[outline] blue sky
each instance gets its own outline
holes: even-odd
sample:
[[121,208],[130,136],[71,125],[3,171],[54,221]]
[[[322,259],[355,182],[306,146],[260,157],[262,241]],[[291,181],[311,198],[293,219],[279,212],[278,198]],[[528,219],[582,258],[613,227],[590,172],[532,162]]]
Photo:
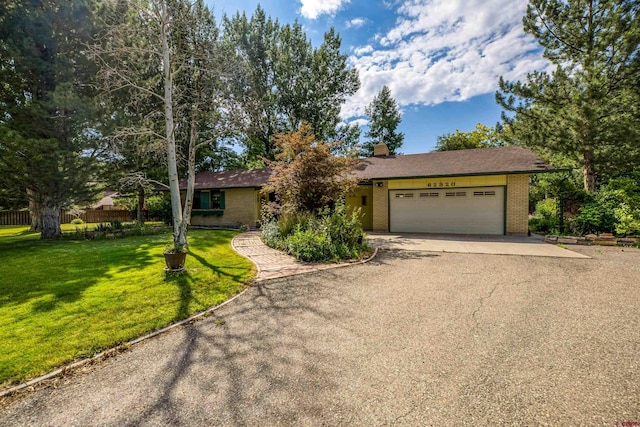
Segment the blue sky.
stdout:
[[470,132],[478,122],[491,126],[500,120],[500,110],[494,99],[498,78],[502,76],[509,80],[522,80],[533,70],[545,70],[549,67],[534,39],[523,32],[521,20],[526,10],[527,0],[386,0],[378,1],[356,0],[206,0],[218,18],[224,13],[231,14],[244,10],[250,17],[259,2],[269,16],[285,23],[297,20],[304,26],[315,47],[320,45],[323,33],[334,26],[343,39],[342,49],[349,57],[349,64],[359,70],[361,88],[342,108],[342,118],[347,122],[356,122],[363,125],[363,138],[366,130],[365,108],[384,85],[388,85],[402,112],[401,130],[406,136],[401,152],[408,154],[432,151],[438,136],[460,130]]

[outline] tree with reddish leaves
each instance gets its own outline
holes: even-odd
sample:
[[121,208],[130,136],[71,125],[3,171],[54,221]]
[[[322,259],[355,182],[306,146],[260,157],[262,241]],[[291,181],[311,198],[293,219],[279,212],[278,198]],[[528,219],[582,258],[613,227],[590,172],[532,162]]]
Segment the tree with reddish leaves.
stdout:
[[324,207],[330,205],[343,198],[345,194],[353,190],[357,184],[357,180],[350,176],[355,166],[355,160],[333,155],[331,150],[337,143],[327,143],[316,140],[312,126],[304,121],[297,131],[285,134],[277,134],[274,138],[277,153],[274,161],[267,162],[274,172],[263,191],[267,193],[274,193],[278,204],[283,211],[292,212],[307,212],[315,214]]

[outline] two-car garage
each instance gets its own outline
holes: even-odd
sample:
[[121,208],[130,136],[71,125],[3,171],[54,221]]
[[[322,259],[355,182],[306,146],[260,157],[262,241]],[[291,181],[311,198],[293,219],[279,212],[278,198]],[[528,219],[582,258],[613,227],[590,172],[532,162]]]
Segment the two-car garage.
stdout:
[[389,190],[389,231],[394,232],[452,233],[459,234],[492,234],[503,235],[505,228],[505,197],[504,186],[453,188],[438,189],[432,188]]
[[551,171],[552,167],[527,149],[514,146],[401,155],[392,155],[384,144],[374,146],[374,156],[360,160],[353,176],[359,180],[361,192],[368,191],[366,197],[350,197],[347,201],[354,209],[359,207],[368,226],[375,231],[398,233],[406,232],[413,233],[496,235],[524,235],[528,234],[529,194],[529,182],[531,174]]

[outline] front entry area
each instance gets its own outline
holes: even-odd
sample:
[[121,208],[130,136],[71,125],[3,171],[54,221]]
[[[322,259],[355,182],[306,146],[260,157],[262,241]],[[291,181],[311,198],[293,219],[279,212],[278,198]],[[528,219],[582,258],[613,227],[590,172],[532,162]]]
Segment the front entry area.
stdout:
[[503,235],[505,231],[505,199],[503,186],[494,186],[490,187],[478,187],[435,189],[431,188],[389,191],[389,224],[390,232],[450,233],[455,234],[480,234]]

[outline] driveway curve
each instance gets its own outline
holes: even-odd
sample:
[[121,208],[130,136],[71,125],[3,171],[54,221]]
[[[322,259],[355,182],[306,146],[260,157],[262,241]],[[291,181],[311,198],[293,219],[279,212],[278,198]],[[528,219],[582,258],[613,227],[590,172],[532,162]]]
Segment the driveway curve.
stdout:
[[143,343],[82,373],[74,374],[54,386],[5,401],[0,413],[0,425],[116,425],[368,425],[609,425],[640,420],[640,257],[640,250],[585,247],[576,249],[592,259],[554,258],[399,251],[383,251],[371,263],[263,282],[208,318]]

